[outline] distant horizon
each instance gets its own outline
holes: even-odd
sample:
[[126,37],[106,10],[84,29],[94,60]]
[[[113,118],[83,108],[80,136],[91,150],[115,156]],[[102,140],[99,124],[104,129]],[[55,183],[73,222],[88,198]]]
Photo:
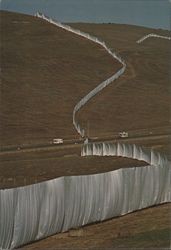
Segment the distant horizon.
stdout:
[[171,2],[168,0],[105,0],[37,0],[0,0],[0,10],[8,11],[13,12],[24,14],[33,15],[37,12],[40,12],[52,18],[61,22],[70,23],[112,23],[138,26],[143,27],[159,29],[167,30],[171,31],[171,26],[170,22],[171,16]]

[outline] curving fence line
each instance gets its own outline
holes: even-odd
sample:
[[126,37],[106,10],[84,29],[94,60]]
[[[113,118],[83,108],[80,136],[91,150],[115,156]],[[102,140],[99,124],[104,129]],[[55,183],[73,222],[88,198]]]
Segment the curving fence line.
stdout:
[[126,65],[124,61],[117,55],[108,48],[104,41],[99,40],[98,38],[93,36],[89,34],[73,28],[69,26],[53,20],[50,18],[45,16],[44,14],[36,13],[35,17],[36,16],[45,20],[51,23],[68,31],[76,34],[94,42],[102,46],[113,58],[117,60],[122,64],[122,68],[114,74],[109,78],[101,83],[95,88],[91,91],[78,102],[74,108],[73,113],[73,124],[79,134],[83,137],[84,137],[85,133],[85,131],[80,125],[76,119],[76,113],[93,97],[103,89],[119,77],[123,74],[126,68]]
[[57,233],[64,232],[72,228],[76,228],[91,223],[108,219],[117,216],[123,215],[139,209],[162,203],[171,201],[171,171],[170,164],[167,159],[160,154],[153,151],[149,151],[135,145],[130,145],[106,143],[85,144],[82,149],[82,156],[98,155],[101,156],[111,156],[115,155],[119,156],[132,158],[146,161],[147,165],[143,167],[133,167],[120,169],[105,173],[92,175],[78,176],[68,176],[28,186],[4,190],[0,190],[0,214],[1,218],[0,229],[0,249],[12,249],[33,241],[38,240]]
[[[76,228],[87,224],[108,219],[117,216],[126,214],[143,208],[162,203],[171,201],[171,168],[170,163],[167,158],[156,152],[134,145],[107,143],[93,143],[83,145],[81,152],[81,156],[118,156],[131,158],[147,162],[147,166],[120,169],[105,173],[92,175],[78,176],[70,176],[62,177],[36,184],[17,188],[0,190],[0,249],[12,249],[57,233],[66,231],[72,228]],[[91,40],[95,41],[100,44],[104,44],[105,49],[122,63],[123,67],[117,73],[94,89],[75,106],[73,114],[73,123],[79,133],[83,136],[84,132],[75,119],[75,114],[88,100],[123,73],[126,66],[124,62],[107,48],[104,42],[100,42],[97,38],[91,36]],[[74,32],[69,26],[54,22],[42,15],[38,14],[36,15],[64,29]],[[75,33],[87,38],[88,34],[76,30]]]
[[152,37],[165,39],[170,40],[171,40],[171,37],[168,37],[155,34],[151,33],[152,34],[149,34],[136,41],[136,43],[141,43],[148,38]]
[[135,144],[115,143],[99,142],[101,143],[96,142],[98,143],[93,143],[83,144],[81,152],[81,156],[118,156],[130,158],[139,160],[140,161],[144,161],[151,165],[156,166],[160,166],[169,167],[170,162],[168,160],[165,156],[160,153],[153,150],[149,150],[141,146],[135,145]]

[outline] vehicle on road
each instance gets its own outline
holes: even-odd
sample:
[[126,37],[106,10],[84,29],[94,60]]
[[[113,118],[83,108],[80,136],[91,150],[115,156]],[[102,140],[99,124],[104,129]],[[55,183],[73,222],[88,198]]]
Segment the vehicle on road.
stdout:
[[123,138],[127,138],[128,136],[128,132],[122,131],[124,132],[121,132],[119,133],[119,137]]
[[59,138],[54,138],[53,140],[53,144],[63,144],[63,139]]

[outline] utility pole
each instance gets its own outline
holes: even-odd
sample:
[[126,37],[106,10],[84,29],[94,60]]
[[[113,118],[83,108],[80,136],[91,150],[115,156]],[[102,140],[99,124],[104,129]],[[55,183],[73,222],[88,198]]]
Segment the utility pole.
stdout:
[[90,123],[88,119],[87,124],[87,136],[89,139],[90,135]]

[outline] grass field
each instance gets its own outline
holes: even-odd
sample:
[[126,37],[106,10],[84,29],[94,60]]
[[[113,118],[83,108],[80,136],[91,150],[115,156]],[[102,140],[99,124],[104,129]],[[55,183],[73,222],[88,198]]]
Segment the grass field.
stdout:
[[19,144],[49,141],[53,138],[70,138],[78,137],[72,123],[72,115],[73,109],[77,102],[87,93],[100,82],[107,78],[120,67],[119,63],[110,56],[97,45],[94,43],[65,31],[37,18],[5,12],[1,12],[1,49],[2,73],[1,98],[0,121],[1,119],[0,131],[1,145]]
[[85,31],[102,39],[112,48],[126,61],[127,67],[126,71],[122,77],[118,79],[115,83],[107,88],[95,98],[90,101],[80,112],[79,119],[85,127],[88,119],[89,123],[89,135],[99,136],[102,135],[106,132],[111,133],[118,131],[144,129],[150,129],[156,127],[171,126],[170,111],[170,107],[169,103],[171,102],[169,73],[170,63],[170,40],[150,38],[145,41],[141,44],[136,44],[137,40],[146,34],[151,33],[156,33],[168,36],[170,35],[169,31],[148,29],[142,27],[114,24],[73,24],[73,26],[81,30]]
[[38,249],[62,249],[75,249],[79,250],[86,249],[114,250],[119,249],[126,249],[130,250],[135,249],[156,249],[160,250],[165,249],[169,249],[170,243],[170,233],[171,229],[170,224],[171,222],[169,218],[171,208],[171,204],[165,204],[160,206],[146,209],[136,212],[120,217],[116,218],[103,222],[91,225],[86,226],[80,229],[74,230],[70,230],[69,232],[55,235],[48,238],[44,240],[24,247],[23,249],[29,249],[33,250]]
[[[79,100],[102,81],[106,79],[122,66],[96,44],[65,31],[34,17],[1,11],[1,53],[2,81],[0,87],[0,146],[19,145],[51,142],[53,138],[79,138],[72,124],[72,112],[75,105]],[[158,33],[162,35],[169,35],[167,31],[150,29],[134,26],[111,24],[70,24],[74,27],[97,36],[103,40],[126,61],[127,67],[125,74],[90,101],[78,114],[78,118],[82,125],[88,130],[89,135],[103,137],[124,130],[131,131],[145,129],[149,131],[156,129],[165,133],[170,127],[170,109],[169,62],[170,42],[166,40],[152,38],[141,44],[136,44],[136,40],[149,33]],[[91,248],[107,247],[111,248],[118,247],[147,247],[161,248],[169,246],[170,218],[170,204],[165,204],[101,223],[90,225],[79,230],[72,230],[64,234],[55,235],[44,240],[25,247],[27,249],[55,249],[70,248],[79,249],[84,247]],[[27,150],[4,153],[0,154],[0,176],[1,188],[6,188],[38,182],[64,175],[75,175],[111,171],[120,167],[143,166],[144,162],[113,157],[103,158],[94,157],[81,159],[80,154],[80,144],[72,147],[56,147],[32,151]],[[136,141],[138,144],[157,149],[163,153],[170,154],[170,138],[160,140]]]

